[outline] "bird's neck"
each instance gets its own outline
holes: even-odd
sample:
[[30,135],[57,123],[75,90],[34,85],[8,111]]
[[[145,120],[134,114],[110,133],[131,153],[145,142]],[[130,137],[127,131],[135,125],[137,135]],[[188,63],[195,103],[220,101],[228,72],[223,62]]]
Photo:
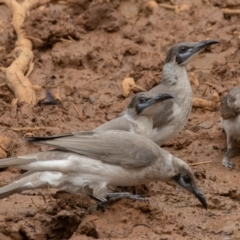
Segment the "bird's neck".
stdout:
[[152,169],[146,173],[149,173],[145,176],[145,179],[151,179],[151,181],[156,180],[156,181],[158,180],[169,181],[175,174],[175,170],[173,162],[173,155],[172,155],[167,151],[162,148],[160,148],[158,149],[159,153],[159,158],[155,163],[155,164],[151,166],[150,164],[149,168]]
[[161,84],[162,84],[167,87],[168,91],[168,93],[173,94],[174,97],[177,103],[178,102],[181,106],[182,104],[188,106],[190,106],[189,107],[186,114],[189,114],[190,108],[191,110],[192,94],[192,90],[190,82],[188,76],[187,71],[185,66],[180,66],[177,64],[171,63],[167,63],[166,65],[165,63],[162,73],[162,80]]
[[[181,108],[182,116],[189,116],[192,106],[192,89],[189,80],[186,68],[185,66],[180,66],[174,63],[168,63],[164,65],[162,79],[161,85],[162,83],[168,89],[168,93],[172,94],[174,96],[175,102]],[[188,118],[189,117],[184,117],[184,121],[182,121],[182,125],[184,126],[185,125]]]
[[150,138],[152,133],[153,125],[153,119],[151,115],[147,116],[144,115],[144,116],[137,114],[134,110],[130,109],[128,109],[125,114],[125,118],[126,116],[130,122],[131,120],[132,124],[131,125],[132,131],[138,134],[143,135],[148,138]]
[[177,85],[185,85],[186,87],[186,84],[189,85],[189,81],[187,71],[185,66],[179,66],[178,64],[174,63],[168,63],[164,65],[162,73],[162,84],[170,86]]

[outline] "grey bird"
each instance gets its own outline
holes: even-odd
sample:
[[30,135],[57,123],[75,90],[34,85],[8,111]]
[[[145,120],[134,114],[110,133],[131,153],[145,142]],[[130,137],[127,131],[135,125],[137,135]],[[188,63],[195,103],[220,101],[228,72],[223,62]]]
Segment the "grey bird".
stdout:
[[146,92],[142,92],[135,95],[131,100],[128,106],[119,117],[113,119],[101,125],[93,130],[93,131],[97,132],[109,130],[117,130],[128,131],[136,133],[144,136],[151,139],[152,135],[153,124],[153,120],[152,116],[157,107],[164,101],[173,98],[170,94],[160,93],[162,94],[154,94]]
[[[99,132],[109,130],[119,130],[133,132],[144,136],[151,139],[152,135],[153,125],[153,120],[152,115],[160,103],[161,105],[163,101],[173,98],[170,94],[160,93],[162,94],[154,94],[146,92],[140,92],[135,95],[131,100],[126,109],[117,117],[101,125],[93,130],[95,132]],[[65,135],[67,136],[72,133],[66,133]],[[58,137],[59,135],[55,135],[51,137]],[[62,133],[60,136],[65,136]],[[83,132],[78,132],[81,133]]]
[[192,91],[187,72],[186,65],[200,52],[207,47],[213,44],[220,43],[216,40],[205,40],[207,41],[195,42],[191,43],[185,42],[174,45],[168,52],[166,57],[164,66],[162,72],[162,80],[160,84],[148,91],[152,94],[168,93],[174,97],[174,98],[165,102],[157,107],[153,116],[153,128],[152,140],[160,146],[165,143],[179,133],[187,123],[189,115],[191,111],[192,105]]
[[222,165],[228,168],[232,168],[234,165],[229,159],[229,155],[230,155],[233,149],[235,141],[238,142],[240,141],[240,87],[236,86],[222,99],[220,107],[221,120],[222,124],[227,136],[227,150],[222,161]]
[[25,139],[31,142],[48,145],[57,149],[51,151],[41,152],[24,156],[2,159],[0,161],[0,167],[17,166],[22,169],[30,171],[8,185],[0,188],[0,198],[8,196],[14,193],[18,193],[24,190],[29,190],[49,187],[56,188],[73,193],[83,192],[91,195],[95,198],[104,203],[125,197],[136,199],[142,199],[140,196],[129,193],[114,193],[108,191],[108,185],[117,186],[134,186],[155,181],[172,181],[190,192],[199,199],[204,208],[207,208],[207,203],[205,198],[196,183],[194,175],[189,166],[182,160],[172,155],[144,136],[126,131],[113,130],[109,130],[104,132],[87,132],[71,134],[57,137],[31,138]]

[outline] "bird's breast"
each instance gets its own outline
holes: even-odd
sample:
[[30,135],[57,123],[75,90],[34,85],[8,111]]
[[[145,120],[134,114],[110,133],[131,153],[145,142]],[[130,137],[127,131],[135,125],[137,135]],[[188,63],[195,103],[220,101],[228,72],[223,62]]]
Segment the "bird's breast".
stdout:
[[239,141],[240,139],[240,115],[236,115],[238,116],[227,119],[222,119],[222,125],[227,135],[233,139]]

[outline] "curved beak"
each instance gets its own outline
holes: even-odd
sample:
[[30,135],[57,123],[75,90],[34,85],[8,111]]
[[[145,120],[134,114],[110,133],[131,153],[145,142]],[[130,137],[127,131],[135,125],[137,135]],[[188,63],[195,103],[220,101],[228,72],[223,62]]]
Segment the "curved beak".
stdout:
[[207,210],[207,202],[203,194],[200,189],[199,189],[195,183],[196,182],[187,183],[184,181],[180,175],[176,176],[172,179],[176,182],[182,187],[192,193],[201,203],[203,207]]
[[204,40],[206,41],[197,42],[192,44],[192,45],[186,53],[181,56],[181,64],[179,65],[185,65],[190,62],[190,61],[195,55],[199,54],[202,50],[211,45],[219,43],[221,43],[217,40]]
[[164,94],[158,94],[153,97],[146,102],[148,105],[149,106],[150,106],[156,103],[164,101],[168,99],[175,98],[171,95],[166,93]]
[[192,54],[198,53],[207,47],[214,44],[220,43],[220,41],[216,40],[207,40],[199,42],[198,42],[193,45],[195,45],[192,49]]
[[198,199],[201,203],[203,207],[207,210],[207,203],[205,198],[203,194],[197,186],[195,189],[192,189],[192,193],[194,194],[197,199],[198,197]]
[[148,110],[152,109],[151,106],[153,106],[158,103],[166,100],[169,99],[173,98],[173,96],[169,94],[165,93],[166,94],[159,94],[155,95],[147,101],[146,102],[137,104],[136,109],[136,110],[138,114],[142,112],[145,109],[150,109]]

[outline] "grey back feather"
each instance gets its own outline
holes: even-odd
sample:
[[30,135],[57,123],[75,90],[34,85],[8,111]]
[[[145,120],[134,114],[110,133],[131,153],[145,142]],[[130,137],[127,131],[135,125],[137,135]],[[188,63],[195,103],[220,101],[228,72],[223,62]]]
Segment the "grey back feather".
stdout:
[[[131,124],[133,124],[132,122],[128,122],[130,121],[126,118],[122,116],[120,117],[115,118],[110,121],[103,124],[95,129],[94,130],[95,132],[111,130],[115,130],[130,131],[131,129]],[[123,113],[124,115],[124,112]]]

